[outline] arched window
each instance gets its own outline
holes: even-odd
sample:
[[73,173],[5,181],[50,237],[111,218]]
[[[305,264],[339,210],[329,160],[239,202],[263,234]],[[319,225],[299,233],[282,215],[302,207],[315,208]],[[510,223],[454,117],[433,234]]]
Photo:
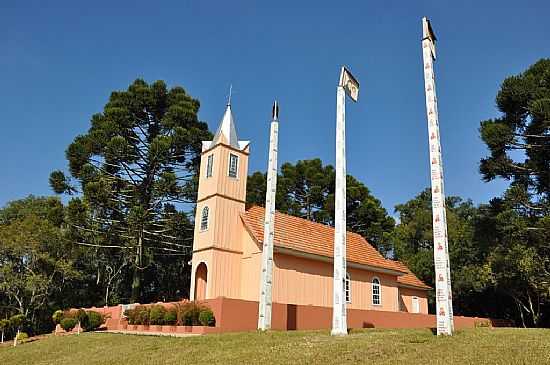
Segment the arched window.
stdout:
[[201,231],[204,231],[208,229],[209,212],[209,208],[206,206],[205,206],[202,211],[201,216],[201,223],[200,227]]
[[345,284],[345,295],[346,301],[347,303],[351,303],[351,279],[349,273],[346,273]]
[[381,289],[380,280],[377,278],[373,278],[372,283],[372,304],[375,305],[381,305]]

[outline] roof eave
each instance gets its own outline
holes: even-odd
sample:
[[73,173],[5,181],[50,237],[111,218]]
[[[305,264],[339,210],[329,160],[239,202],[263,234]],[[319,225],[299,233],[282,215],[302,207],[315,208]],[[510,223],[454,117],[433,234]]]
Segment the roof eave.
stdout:
[[406,284],[398,282],[396,286],[410,289],[419,290],[429,291],[433,289],[433,288],[429,287],[410,285],[412,284]]
[[[306,258],[318,261],[332,263],[334,258],[326,256],[315,254],[310,253],[293,249],[287,247],[275,246],[274,251],[279,253],[291,255],[292,256]],[[347,266],[350,267],[380,273],[392,275],[399,276],[405,275],[405,273],[397,270],[389,269],[370,265],[362,264],[347,260]]]

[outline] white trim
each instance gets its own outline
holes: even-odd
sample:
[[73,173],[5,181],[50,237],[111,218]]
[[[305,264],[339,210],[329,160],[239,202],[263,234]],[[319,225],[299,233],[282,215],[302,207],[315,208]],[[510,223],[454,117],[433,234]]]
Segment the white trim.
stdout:
[[[382,304],[382,284],[380,278],[375,276],[371,280],[371,301],[372,305],[377,306],[381,306]],[[375,287],[374,281],[377,280],[378,282],[377,287],[378,285],[378,295],[377,293],[378,299],[378,303],[375,303],[374,300],[374,295],[375,297],[374,290],[374,285]]]

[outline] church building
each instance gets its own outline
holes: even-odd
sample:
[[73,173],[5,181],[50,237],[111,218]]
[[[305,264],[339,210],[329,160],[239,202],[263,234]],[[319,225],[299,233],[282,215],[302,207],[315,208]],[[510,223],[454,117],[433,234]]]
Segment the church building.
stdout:
[[[190,296],[191,300],[202,300],[223,297],[259,302],[264,222],[264,208],[258,206],[246,207],[246,190],[250,141],[238,141],[231,105],[227,105],[223,118],[212,141],[203,141],[202,150],[193,247],[191,289]],[[334,231],[332,227],[285,214],[276,211],[275,218],[273,284],[273,303],[332,307]],[[385,258],[359,234],[347,232],[347,255],[346,298],[349,309],[375,310],[397,312],[428,313],[427,294],[431,288],[421,281],[402,263]]]

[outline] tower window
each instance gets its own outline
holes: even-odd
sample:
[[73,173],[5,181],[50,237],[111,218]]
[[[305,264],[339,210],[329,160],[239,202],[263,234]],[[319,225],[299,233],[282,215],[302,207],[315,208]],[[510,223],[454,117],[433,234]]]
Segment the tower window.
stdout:
[[347,273],[346,272],[345,285],[345,295],[346,301],[347,303],[351,303],[351,279],[349,274]]
[[212,177],[213,169],[213,158],[214,156],[212,154],[207,157],[207,162],[206,177]]
[[209,212],[209,208],[206,206],[202,209],[201,218],[201,223],[200,227],[201,231],[204,231],[208,229]]
[[372,304],[375,305],[381,305],[381,288],[380,281],[377,277],[372,280]]
[[238,156],[233,154],[230,154],[229,157],[229,165],[228,176],[231,177],[235,178],[237,177],[238,165]]

